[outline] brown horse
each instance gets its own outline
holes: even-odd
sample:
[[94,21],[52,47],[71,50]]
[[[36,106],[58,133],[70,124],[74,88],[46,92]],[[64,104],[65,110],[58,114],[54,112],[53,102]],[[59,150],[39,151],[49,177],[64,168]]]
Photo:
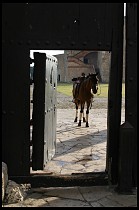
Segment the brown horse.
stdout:
[[[78,116],[78,109],[80,105],[80,114],[78,126],[81,126],[81,120],[83,116],[83,122],[86,122],[86,127],[89,127],[88,119],[89,115],[89,108],[91,107],[94,94],[96,94],[98,89],[98,81],[97,74],[90,74],[80,82],[76,84],[76,82],[73,86],[73,95],[74,101],[76,108],[76,116],[74,122],[77,122]],[[86,120],[84,114],[84,113],[85,103],[86,105]],[[76,78],[75,78],[71,81],[76,81]]]

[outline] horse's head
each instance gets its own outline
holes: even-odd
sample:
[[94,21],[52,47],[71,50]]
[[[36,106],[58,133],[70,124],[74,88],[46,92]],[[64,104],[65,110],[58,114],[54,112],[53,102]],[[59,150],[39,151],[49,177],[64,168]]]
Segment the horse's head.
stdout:
[[90,74],[89,76],[92,82],[92,90],[94,94],[96,94],[98,90],[98,78],[97,77],[98,73],[94,74]]

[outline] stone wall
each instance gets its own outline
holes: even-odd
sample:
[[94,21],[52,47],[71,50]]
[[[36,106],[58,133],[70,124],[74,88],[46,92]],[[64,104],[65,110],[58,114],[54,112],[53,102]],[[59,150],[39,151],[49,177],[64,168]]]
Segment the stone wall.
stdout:
[[[83,71],[86,75],[89,73],[93,73],[91,67],[92,61],[95,68],[96,69],[98,69],[100,74],[100,78],[101,82],[106,83],[110,82],[109,81],[109,77],[111,61],[111,52],[105,51],[97,51],[93,53],[93,51],[89,51],[88,56],[86,55],[83,57],[77,59],[75,55],[82,51],[78,51],[78,52],[73,50],[69,52],[67,49],[65,52],[64,50],[64,54],[56,55],[55,56],[58,60],[58,81],[65,82],[71,82],[72,78],[75,77],[79,77]],[[123,83],[125,80],[125,51],[124,49],[123,59]],[[85,63],[83,62],[84,58],[89,59],[89,63]],[[124,43],[124,47],[125,49],[125,41]]]
[[111,57],[111,53],[106,51],[104,51],[100,53],[100,57],[101,56],[99,63],[100,61],[100,73],[102,81],[102,82],[107,83],[109,82],[109,75],[110,69]]
[[54,56],[58,59],[58,63],[57,76],[58,81],[60,81],[65,82],[66,78],[65,79],[66,75],[65,76],[66,69],[66,65],[67,59],[65,53],[64,54],[56,55]]

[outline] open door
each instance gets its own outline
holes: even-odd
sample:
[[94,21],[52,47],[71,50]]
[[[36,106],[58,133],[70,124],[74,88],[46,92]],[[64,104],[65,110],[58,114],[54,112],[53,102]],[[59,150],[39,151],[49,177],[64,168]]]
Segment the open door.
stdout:
[[42,170],[45,168],[45,164],[49,161],[51,160],[55,153],[56,139],[56,94],[57,76],[56,78],[57,72],[57,60],[55,57],[46,55],[45,53],[41,53],[35,52],[34,55],[34,69],[33,80],[34,84],[33,97],[33,112],[32,116],[33,124],[32,122],[33,127],[32,132],[32,170]]

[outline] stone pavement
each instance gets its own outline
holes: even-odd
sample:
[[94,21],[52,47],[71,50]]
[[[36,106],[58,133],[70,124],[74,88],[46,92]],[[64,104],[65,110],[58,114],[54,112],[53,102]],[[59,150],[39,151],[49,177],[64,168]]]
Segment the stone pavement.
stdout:
[[[78,127],[78,123],[74,123],[75,113],[75,109],[57,109],[57,128],[56,153],[52,160],[53,161],[48,162],[45,168],[46,173],[50,173],[48,172],[58,175],[69,175],[73,173],[99,172],[105,172],[106,158],[107,136],[107,109],[91,109],[89,116],[89,127],[85,128],[85,123],[82,123],[81,127]],[[124,121],[124,110],[123,110],[121,123],[125,122]]]
[[[74,124],[75,110],[73,109],[57,109],[57,139],[56,154],[53,159],[53,160],[48,163],[46,169],[47,173],[58,174],[64,174],[79,173],[105,171],[107,132],[107,109],[90,109],[89,123],[90,127],[86,128],[84,122],[80,128],[75,122]],[[118,194],[115,190],[115,186],[90,186],[84,187],[77,186],[73,187],[62,187],[36,188],[32,188],[27,191],[27,195],[24,201],[18,203],[4,204],[3,207],[137,207],[137,191],[135,188],[132,194],[128,195]],[[123,109],[121,123],[125,122],[124,121],[124,111]]]
[[106,154],[107,126],[106,118],[107,114],[107,110],[105,109],[101,110],[93,109],[90,110],[89,121],[89,127],[85,128],[85,123],[82,123],[81,127],[78,127],[78,123],[74,123],[75,113],[75,109],[58,109],[57,114],[57,139],[56,154],[53,159],[53,160],[48,163],[46,167],[47,172],[51,171],[56,174],[62,174],[80,173],[91,172],[104,171],[105,169]]
[[114,188],[107,186],[91,186],[89,187],[69,187],[47,188],[33,188],[29,191],[28,191],[26,199],[23,201],[18,203],[8,204],[3,205],[3,207],[137,207],[137,195],[136,191],[131,195],[127,195],[117,194],[114,190]]

